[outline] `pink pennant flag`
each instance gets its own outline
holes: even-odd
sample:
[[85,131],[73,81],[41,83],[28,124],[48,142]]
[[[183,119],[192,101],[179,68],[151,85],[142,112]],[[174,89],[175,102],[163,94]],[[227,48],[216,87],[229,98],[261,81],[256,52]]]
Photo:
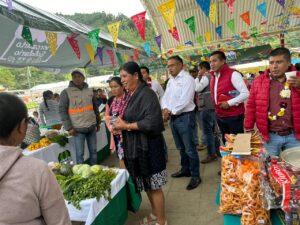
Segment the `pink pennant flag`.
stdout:
[[170,34],[171,34],[173,38],[179,42],[180,42],[180,40],[178,32],[176,25],[173,29],[173,33],[170,29],[168,30]]
[[234,11],[233,6],[233,5],[235,1],[236,0],[224,0],[224,1],[228,7],[228,8],[231,14],[232,12],[233,14],[233,9]]
[[139,50],[137,49],[133,49],[133,52],[136,59],[137,61],[139,58]]
[[111,62],[114,68],[115,64],[115,59],[113,50],[106,50],[106,51],[110,58]]
[[74,39],[78,36],[78,34],[74,34],[70,37],[67,37],[67,39],[72,48],[76,55],[79,60],[80,58],[80,49],[78,44],[78,40]]
[[146,28],[145,24],[146,20],[145,19],[146,11],[145,11],[143,12],[142,12],[131,17],[131,19],[139,33],[142,39],[145,40],[145,26]]

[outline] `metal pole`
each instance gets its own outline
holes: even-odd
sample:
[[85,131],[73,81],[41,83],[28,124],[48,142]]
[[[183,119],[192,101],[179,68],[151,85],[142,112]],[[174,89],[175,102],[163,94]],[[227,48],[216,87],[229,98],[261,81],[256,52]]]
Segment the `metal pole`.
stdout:
[[30,96],[31,97],[32,97],[31,88],[31,80],[30,82],[31,74],[30,68],[28,65],[27,69],[27,73],[26,74],[29,88]]

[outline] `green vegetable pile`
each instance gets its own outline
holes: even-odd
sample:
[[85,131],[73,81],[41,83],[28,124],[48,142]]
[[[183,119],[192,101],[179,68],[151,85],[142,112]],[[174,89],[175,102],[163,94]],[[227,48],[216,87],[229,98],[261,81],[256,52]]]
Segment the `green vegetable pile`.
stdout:
[[[96,173],[92,172],[89,177],[84,177],[80,174],[76,174],[72,176],[64,176],[60,174],[56,174],[56,178],[61,188],[64,195],[64,198],[78,209],[81,209],[80,205],[80,201],[92,198],[96,198],[98,202],[101,197],[103,197],[110,202],[111,198],[111,183],[117,174],[114,170],[110,169],[109,170],[105,170],[101,169],[97,169]],[[84,167],[85,169],[89,170],[85,165]]]
[[51,138],[49,138],[52,143],[57,143],[61,146],[64,147],[68,142],[68,140],[67,135],[63,134],[59,135],[57,135]]

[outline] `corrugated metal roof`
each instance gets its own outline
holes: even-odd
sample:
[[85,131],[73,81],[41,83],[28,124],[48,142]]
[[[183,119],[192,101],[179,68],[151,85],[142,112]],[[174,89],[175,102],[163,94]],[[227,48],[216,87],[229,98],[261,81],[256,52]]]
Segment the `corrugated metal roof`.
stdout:
[[[255,8],[265,0],[236,0],[234,4],[234,10],[232,14],[229,11],[227,6],[224,2],[224,0],[211,0],[211,4],[216,2],[217,6],[217,21],[214,25],[201,9],[196,0],[176,0],[175,19],[175,25],[178,31],[180,39],[180,42],[175,40],[168,31],[169,28],[163,17],[158,11],[157,6],[167,1],[165,0],[141,0],[147,11],[148,15],[152,21],[157,33],[162,35],[162,47],[164,51],[175,48],[179,46],[184,46],[186,42],[191,41],[195,44],[196,47],[200,45],[197,43],[197,39],[201,34],[204,38],[204,32],[211,32],[211,44],[223,42],[231,38],[235,35],[240,35],[241,32],[245,31],[250,34],[250,28],[253,27],[257,27],[259,34],[273,33],[299,26],[300,22],[299,16],[294,16],[289,13],[289,9],[292,7],[300,8],[300,0],[285,0],[285,5],[284,9],[276,0],[266,0],[267,6],[267,18],[264,18],[262,14]],[[184,20],[192,16],[195,16],[195,34],[190,30]],[[240,18],[240,15],[249,10],[250,12],[250,27]],[[232,33],[226,24],[231,19],[235,19],[236,30],[236,34]],[[215,28],[220,25],[222,26],[222,39],[219,38],[215,30]],[[266,24],[262,23],[267,20]]]

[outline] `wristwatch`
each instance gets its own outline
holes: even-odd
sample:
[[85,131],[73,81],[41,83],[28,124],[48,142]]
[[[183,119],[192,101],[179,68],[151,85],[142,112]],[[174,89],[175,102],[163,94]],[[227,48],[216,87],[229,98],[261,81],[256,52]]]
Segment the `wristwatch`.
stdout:
[[126,126],[127,130],[127,131],[131,131],[129,124],[130,125],[128,122]]

